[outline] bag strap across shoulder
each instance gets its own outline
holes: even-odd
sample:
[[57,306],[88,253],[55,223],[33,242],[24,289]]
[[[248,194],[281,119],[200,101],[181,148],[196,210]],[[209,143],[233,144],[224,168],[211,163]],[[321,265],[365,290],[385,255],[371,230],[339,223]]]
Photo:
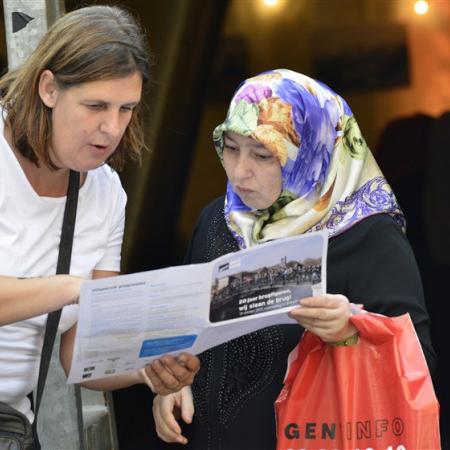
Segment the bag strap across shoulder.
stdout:
[[[68,274],[70,270],[70,266],[73,240],[78,199],[78,194],[80,182],[80,173],[70,170],[69,181],[67,196],[64,213],[58,257],[56,274]],[[40,365],[36,396],[35,408],[34,412],[35,418],[33,425],[34,430],[36,430],[37,417],[47,376],[62,309],[61,309],[48,314]]]

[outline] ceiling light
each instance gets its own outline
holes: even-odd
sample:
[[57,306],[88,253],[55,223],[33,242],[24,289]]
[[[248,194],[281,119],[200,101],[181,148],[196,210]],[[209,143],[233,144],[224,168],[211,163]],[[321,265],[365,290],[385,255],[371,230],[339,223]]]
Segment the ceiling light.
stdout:
[[417,0],[415,3],[414,8],[415,12],[420,15],[423,15],[427,13],[429,8],[429,5],[427,0]]

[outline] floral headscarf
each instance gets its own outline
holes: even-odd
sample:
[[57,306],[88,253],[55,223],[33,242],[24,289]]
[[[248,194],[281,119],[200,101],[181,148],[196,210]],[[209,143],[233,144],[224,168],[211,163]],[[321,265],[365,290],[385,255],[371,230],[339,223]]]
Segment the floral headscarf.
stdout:
[[284,69],[270,71],[244,81],[237,90],[231,102],[225,122],[216,127],[213,133],[214,144],[221,161],[223,149],[223,133],[229,131],[253,138],[261,143],[278,158],[281,166],[283,185],[280,197],[269,209],[255,210],[245,205],[228,182],[225,205],[225,217],[229,228],[242,248],[248,247],[270,240],[322,229],[328,230],[331,237],[343,232],[366,217],[381,213],[390,214],[404,229],[404,218],[394,195],[374,159],[362,135],[351,110],[345,101],[325,85],[304,75]]

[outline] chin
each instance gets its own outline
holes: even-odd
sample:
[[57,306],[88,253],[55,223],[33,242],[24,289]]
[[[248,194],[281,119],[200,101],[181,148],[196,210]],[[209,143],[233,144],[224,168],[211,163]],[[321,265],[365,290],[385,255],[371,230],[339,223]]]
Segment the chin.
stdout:
[[250,208],[256,210],[263,210],[268,208],[272,205],[271,204],[267,205],[266,203],[256,203],[252,202],[248,203],[243,202]]
[[98,168],[105,164],[105,161],[90,161],[92,162],[79,164],[75,167],[72,169],[81,172],[86,172],[97,169]]

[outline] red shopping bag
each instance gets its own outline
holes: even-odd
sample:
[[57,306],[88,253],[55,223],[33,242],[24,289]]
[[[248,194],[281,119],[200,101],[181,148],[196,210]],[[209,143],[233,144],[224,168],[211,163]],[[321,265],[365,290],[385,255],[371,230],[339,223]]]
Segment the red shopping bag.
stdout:
[[329,347],[311,332],[305,332],[298,346],[290,355],[290,363],[284,386],[275,404],[277,423],[277,450],[323,449],[333,450],[411,450],[440,449],[439,426],[439,407],[424,356],[412,323],[408,314],[393,318],[370,313],[362,313],[351,317],[360,334],[359,342],[353,346]]

